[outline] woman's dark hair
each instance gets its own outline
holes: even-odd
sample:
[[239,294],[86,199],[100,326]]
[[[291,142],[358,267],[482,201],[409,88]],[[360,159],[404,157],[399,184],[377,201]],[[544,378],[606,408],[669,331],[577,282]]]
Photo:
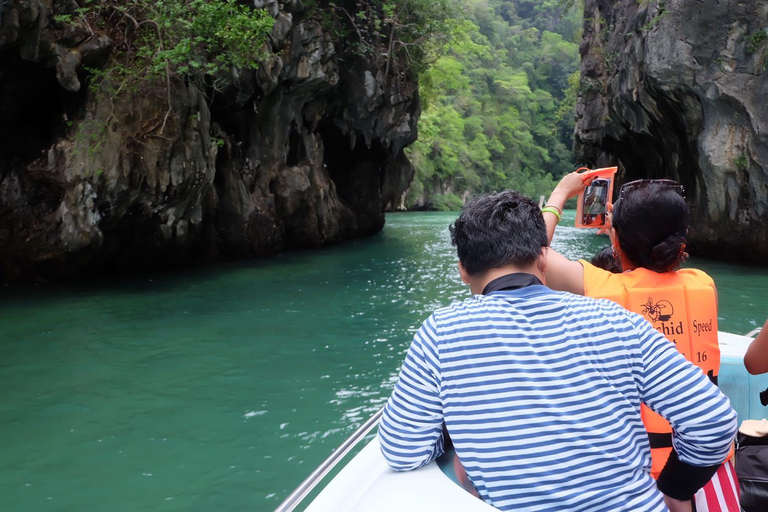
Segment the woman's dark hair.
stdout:
[[616,257],[613,250],[613,247],[607,246],[594,255],[591,260],[591,264],[599,268],[615,273],[621,273],[622,271],[620,261]]
[[531,199],[511,190],[475,197],[463,207],[458,219],[449,227],[452,243],[457,249],[459,260],[470,275],[479,275],[491,269],[511,264],[522,268],[534,262],[541,253],[542,248],[548,245],[545,223],[540,209]]
[[667,180],[644,180],[633,187],[623,186],[613,210],[612,224],[615,229],[620,247],[627,259],[635,265],[662,273],[672,270],[681,264],[686,255],[684,251],[690,222],[690,213],[689,208],[682,194],[682,187]]

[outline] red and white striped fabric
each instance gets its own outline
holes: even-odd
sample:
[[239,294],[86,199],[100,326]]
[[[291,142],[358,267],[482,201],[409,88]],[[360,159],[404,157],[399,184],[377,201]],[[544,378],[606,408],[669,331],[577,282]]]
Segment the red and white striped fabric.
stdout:
[[719,467],[717,472],[707,484],[697,492],[694,499],[696,512],[739,512],[740,508],[739,503],[739,485],[734,466],[731,459]]

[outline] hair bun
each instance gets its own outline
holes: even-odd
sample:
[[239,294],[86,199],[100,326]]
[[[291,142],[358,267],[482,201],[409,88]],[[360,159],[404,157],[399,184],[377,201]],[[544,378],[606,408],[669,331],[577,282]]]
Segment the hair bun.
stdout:
[[650,253],[650,268],[657,272],[667,272],[682,263],[687,257],[687,253],[685,253],[685,242],[684,238],[678,235],[673,235],[653,247]]

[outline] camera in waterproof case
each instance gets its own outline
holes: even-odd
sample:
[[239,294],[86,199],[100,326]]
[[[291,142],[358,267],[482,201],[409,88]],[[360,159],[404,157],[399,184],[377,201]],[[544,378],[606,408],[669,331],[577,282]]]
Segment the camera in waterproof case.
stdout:
[[610,167],[591,170],[586,168],[579,169],[577,173],[582,171],[585,178],[595,177],[591,182],[579,195],[577,201],[577,212],[575,222],[575,228],[601,228],[606,225],[607,217],[607,206],[612,200],[614,178],[618,167]]

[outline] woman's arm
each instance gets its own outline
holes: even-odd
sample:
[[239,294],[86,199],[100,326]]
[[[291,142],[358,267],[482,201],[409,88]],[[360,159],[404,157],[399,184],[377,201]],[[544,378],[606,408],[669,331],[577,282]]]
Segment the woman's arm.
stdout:
[[[579,194],[593,179],[587,178],[582,174],[576,172],[572,172],[564,177],[555,188],[545,206],[552,206],[558,209],[562,212],[565,202],[569,199]],[[559,219],[552,212],[543,212],[544,218],[546,225],[548,242],[551,243]]]
[[[567,291],[575,294],[584,295],[583,277],[584,273],[582,266],[579,262],[570,260],[550,247],[547,252],[547,266],[545,272],[546,284],[549,288],[562,291]],[[551,194],[547,206],[553,206],[562,211],[565,202],[570,198],[578,195],[581,191],[591,180],[576,172],[567,175],[560,181]],[[557,217],[552,212],[543,212],[546,225],[548,242],[551,244],[558,221]]]
[[561,254],[551,248],[547,248],[547,265],[545,269],[545,285],[554,290],[565,291],[580,295],[584,295],[584,268],[580,262],[570,260]]
[[768,322],[767,320],[759,334],[749,346],[744,357],[744,364],[749,373],[755,375],[768,372]]

